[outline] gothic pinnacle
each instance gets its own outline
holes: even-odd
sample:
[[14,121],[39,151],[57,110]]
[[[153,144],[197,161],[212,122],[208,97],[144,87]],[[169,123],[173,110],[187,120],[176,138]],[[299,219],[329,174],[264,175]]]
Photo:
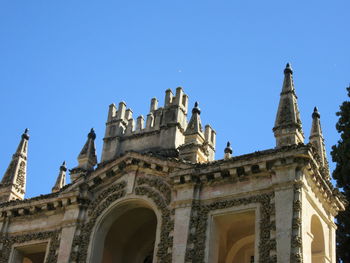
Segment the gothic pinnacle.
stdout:
[[67,172],[66,162],[64,161],[60,167],[59,172],[59,174],[57,178],[56,182],[53,188],[52,187],[52,192],[58,192],[64,185],[65,187],[66,181],[66,170]]
[[88,135],[88,138],[94,140],[96,139],[96,135],[94,130],[92,127]]
[[201,110],[200,110],[198,102],[195,102],[194,107],[192,110],[192,114],[196,114],[194,113],[200,114],[201,112]]
[[230,142],[228,140],[226,147],[224,151],[224,153],[228,153],[232,154],[232,150]]
[[233,152],[231,146],[230,142],[228,141],[225,149],[224,150],[224,158],[225,160],[230,158]]
[[25,129],[24,133],[22,134],[20,142],[15,153],[12,157],[12,159],[1,181],[0,188],[5,187],[6,189],[5,191],[1,191],[0,198],[0,202],[7,201],[15,199],[24,199],[24,197],[26,186],[26,180],[27,154],[28,142],[29,138],[28,129]]
[[315,118],[320,118],[320,115],[317,108],[318,107],[314,107],[314,110],[312,116],[313,120]]
[[22,139],[23,137],[24,139],[29,140],[29,136],[28,132],[29,134],[29,130],[27,127],[22,135]]
[[61,166],[60,165],[60,170],[66,171],[67,170],[66,163],[64,160]]
[[286,74],[290,73],[288,74],[293,74],[293,71],[290,64],[291,63],[287,63],[285,69],[284,68],[284,73]]
[[94,140],[96,139],[96,135],[93,128],[92,127],[89,133],[88,132],[87,140],[77,158],[78,160],[78,166],[70,170],[71,178],[72,182],[76,180],[80,175],[85,174],[85,173],[94,169],[94,167],[97,163],[96,149],[95,147]]
[[314,109],[312,115],[312,125],[310,133],[309,141],[315,148],[320,158],[321,164],[323,166],[328,166],[328,162],[326,157],[326,153],[323,135],[322,132],[321,124],[320,119],[320,114],[318,111],[317,107],[314,107]]
[[96,151],[94,141],[96,139],[96,135],[93,128],[92,128],[87,136],[88,138],[85,144],[78,157],[79,166],[77,167],[87,170],[91,170],[97,163]]
[[195,102],[194,107],[192,110],[192,115],[190,120],[187,126],[187,128],[185,132],[185,135],[194,134],[201,134],[202,138],[203,136],[202,131],[202,127],[201,123],[200,114],[201,112],[198,106],[198,102]]
[[275,124],[273,130],[276,140],[276,146],[279,147],[296,144],[302,143],[304,142],[304,138],[297,101],[297,97],[295,91],[293,79],[293,72],[291,67],[288,62],[284,71],[284,79],[282,89],[280,96],[280,100],[276,117]]

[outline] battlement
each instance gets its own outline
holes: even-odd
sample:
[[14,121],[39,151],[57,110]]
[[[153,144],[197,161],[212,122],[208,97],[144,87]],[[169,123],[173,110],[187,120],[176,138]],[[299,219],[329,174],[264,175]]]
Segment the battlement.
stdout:
[[[158,107],[158,101],[155,97],[151,99],[150,110],[145,119],[143,114],[134,119],[132,109],[128,108],[125,102],[120,102],[117,109],[116,104],[111,104],[109,108],[105,134],[101,162],[108,161],[128,151],[149,152],[155,152],[163,154],[167,156],[176,156],[178,147],[185,143],[185,131],[187,127],[188,97],[184,92],[182,88],[178,87],[175,94],[169,89],[165,91],[164,107]],[[212,128],[206,128],[204,139],[208,139],[212,137]],[[214,138],[209,140],[209,143],[213,145]]]

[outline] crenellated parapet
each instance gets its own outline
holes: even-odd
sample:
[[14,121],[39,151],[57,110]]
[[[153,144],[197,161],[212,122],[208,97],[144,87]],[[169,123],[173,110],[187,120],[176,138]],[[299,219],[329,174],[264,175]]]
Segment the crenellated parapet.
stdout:
[[[128,108],[125,102],[120,102],[117,109],[115,104],[110,104],[107,120],[101,162],[105,162],[113,159],[123,154],[128,151],[147,152],[151,152],[173,157],[178,155],[177,151],[179,147],[188,141],[186,133],[187,125],[188,97],[184,92],[182,88],[178,87],[175,94],[169,89],[165,91],[165,98],[163,107],[158,107],[158,101],[155,97],[151,99],[150,110],[146,117],[140,115],[135,119],[132,114],[132,110]],[[203,149],[210,153],[210,157],[205,160],[214,160],[215,136],[215,132],[210,126],[206,126],[204,133],[201,130]]]

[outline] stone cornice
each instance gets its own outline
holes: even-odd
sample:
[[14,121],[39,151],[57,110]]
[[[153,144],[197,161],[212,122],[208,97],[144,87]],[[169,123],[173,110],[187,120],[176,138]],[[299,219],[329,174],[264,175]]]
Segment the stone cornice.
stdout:
[[272,149],[234,157],[226,160],[222,160],[201,164],[195,164],[188,168],[174,171],[170,173],[170,177],[175,185],[198,182],[205,182],[226,181],[231,179],[240,181],[249,179],[252,175],[257,176],[269,176],[273,170],[280,166],[283,167],[293,163],[298,164],[303,159],[308,157],[308,146],[304,145],[296,145],[292,146],[289,146],[277,149]]
[[88,201],[84,199],[79,197],[79,192],[72,192],[59,195],[46,195],[46,198],[36,198],[21,200],[16,201],[18,202],[9,202],[1,204],[0,211],[0,219],[6,217],[14,217],[27,216],[39,214],[43,212],[52,211],[62,208],[66,208],[70,206],[79,205],[83,205]]
[[53,210],[75,204],[82,205],[89,201],[82,197],[85,188],[90,192],[97,186],[104,182],[108,182],[107,179],[116,176],[120,177],[131,171],[140,171],[144,173],[159,176],[167,180],[176,187],[180,187],[191,184],[203,183],[212,185],[226,183],[233,183],[261,177],[271,176],[276,169],[284,169],[291,165],[304,167],[328,203],[333,203],[337,211],[343,210],[345,204],[336,188],[329,182],[324,177],[317,161],[313,156],[313,152],[310,145],[301,144],[274,149],[271,149],[234,157],[226,160],[220,160],[202,164],[194,164],[174,158],[161,157],[150,154],[143,154],[135,152],[128,152],[112,161],[101,164],[94,170],[81,177],[73,183],[64,187],[58,192],[40,196],[29,199],[11,201],[0,204],[0,212],[1,216],[19,216],[33,214],[49,210]]

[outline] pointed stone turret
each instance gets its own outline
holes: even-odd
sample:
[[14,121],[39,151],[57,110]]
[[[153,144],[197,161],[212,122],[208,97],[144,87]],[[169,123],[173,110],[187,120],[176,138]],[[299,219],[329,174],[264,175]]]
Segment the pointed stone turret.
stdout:
[[62,187],[66,185],[66,170],[67,172],[66,162],[64,161],[60,167],[59,171],[59,175],[58,176],[55,184],[53,188],[52,187],[52,192],[58,192]]
[[228,140],[226,148],[224,150],[224,159],[226,160],[230,158],[231,158],[233,152],[229,141]]
[[320,120],[320,115],[318,111],[317,107],[315,107],[312,116],[312,125],[309,140],[310,143],[315,147],[320,158],[321,164],[323,166],[328,166],[328,162],[326,157],[326,153],[323,135],[322,132]]
[[93,128],[92,128],[87,136],[88,138],[86,142],[77,159],[78,159],[78,163],[79,163],[77,167],[70,170],[71,174],[71,180],[72,182],[76,180],[80,175],[84,174],[89,171],[93,170],[94,167],[97,163],[97,159],[95,146],[94,141],[96,139],[96,135]]
[[97,163],[97,159],[95,146],[94,141],[96,139],[96,135],[93,128],[92,128],[89,133],[87,137],[88,137],[87,141],[85,144],[78,157],[79,166],[77,167],[87,170],[91,170]]
[[293,70],[288,62],[284,71],[284,80],[281,95],[274,127],[273,129],[274,135],[276,139],[276,147],[282,147],[284,146],[302,143],[304,142],[304,137],[302,129],[302,123],[301,123],[299,111],[297,103],[297,97],[295,91],[293,79]]
[[0,188],[0,202],[4,202],[16,199],[24,199],[25,192],[26,188],[26,178],[27,158],[27,154],[28,142],[29,138],[28,129],[25,129],[24,133],[22,134],[20,142],[15,153],[12,157],[12,159],[1,181]]
[[201,121],[200,117],[200,113],[201,113],[200,109],[198,106],[198,102],[195,102],[194,107],[192,110],[192,115],[190,120],[187,126],[187,128],[184,134],[187,135],[192,135],[197,134],[204,138],[203,134]]
[[194,107],[192,110],[192,115],[190,120],[184,133],[185,137],[185,143],[178,148],[179,152],[180,158],[193,162],[193,163],[210,161],[214,159],[215,149],[215,145],[216,133],[208,124],[205,128],[205,133],[203,133],[202,125],[200,116],[201,112],[198,105],[198,102],[195,102]]

